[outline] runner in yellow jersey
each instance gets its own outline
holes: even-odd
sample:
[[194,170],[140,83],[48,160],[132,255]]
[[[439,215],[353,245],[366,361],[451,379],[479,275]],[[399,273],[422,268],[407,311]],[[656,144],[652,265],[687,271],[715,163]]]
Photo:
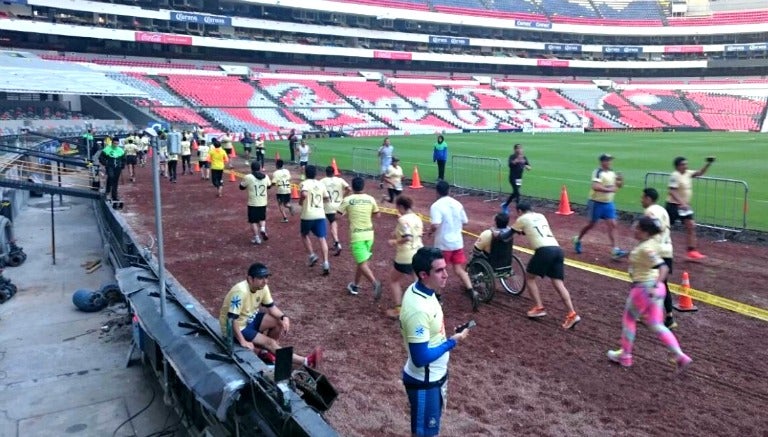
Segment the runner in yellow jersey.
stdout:
[[245,176],[241,181],[239,187],[242,190],[247,190],[248,195],[247,208],[248,221],[252,229],[253,235],[251,242],[253,244],[262,244],[262,237],[265,242],[269,239],[266,230],[266,214],[268,194],[267,191],[271,185],[269,177],[261,171],[261,165],[259,161],[253,161],[251,164],[251,174]]
[[212,183],[217,189],[217,197],[222,197],[223,181],[223,175],[225,164],[229,159],[227,153],[221,148],[221,144],[215,137],[213,140],[213,149],[210,150],[208,154],[211,170],[211,179]]
[[324,184],[315,179],[318,172],[313,164],[306,167],[306,180],[302,181],[300,188],[300,203],[302,207],[301,216],[301,225],[300,230],[304,245],[308,253],[308,263],[310,267],[314,266],[318,261],[318,257],[315,253],[309,235],[310,232],[316,236],[319,241],[323,260],[323,276],[327,276],[330,272],[330,265],[328,257],[328,247],[326,238],[327,230],[324,203],[329,201],[329,196]]
[[525,202],[520,202],[517,207],[518,218],[511,227],[515,231],[526,236],[535,251],[526,268],[526,284],[535,303],[534,307],[526,313],[530,319],[543,317],[547,314],[543,305],[536,281],[537,276],[550,278],[553,286],[558,292],[568,311],[565,321],[561,326],[565,329],[571,329],[581,320],[575,311],[568,291],[564,284],[564,256],[563,251],[553,234],[545,215],[531,211],[531,205]]
[[[653,237],[659,245],[658,251],[669,271],[671,274],[673,267],[673,248],[671,236],[671,222],[667,210],[656,203],[658,199],[659,195],[656,189],[652,188],[645,188],[641,198],[641,203],[644,209],[643,213],[644,215],[658,220],[661,227],[661,232]],[[667,328],[673,329],[678,326],[673,316],[673,306],[671,297],[671,293],[666,293],[664,300],[665,315],[664,324]],[[668,290],[668,275],[666,275],[663,280],[665,288]]]
[[676,170],[670,174],[668,186],[668,193],[666,207],[671,223],[676,223],[679,219],[683,223],[686,230],[687,242],[687,248],[686,257],[688,261],[700,261],[706,257],[696,249],[697,242],[696,240],[695,223],[693,211],[690,206],[693,193],[693,179],[700,176],[704,175],[714,161],[715,157],[708,157],[703,167],[698,170],[690,170],[688,167],[688,161],[683,157],[676,157],[673,162]]
[[126,141],[124,148],[126,160],[126,166],[129,171],[130,181],[135,183],[135,167],[138,162],[138,155],[139,147],[134,138],[136,137],[129,137]]
[[372,220],[373,215],[379,216],[379,209],[375,199],[370,195],[363,193],[365,182],[362,177],[355,177],[352,181],[353,194],[344,198],[338,209],[339,213],[347,216],[349,221],[350,243],[351,253],[357,265],[355,272],[354,281],[348,284],[347,289],[350,294],[355,295],[359,294],[359,285],[363,277],[369,280],[373,286],[374,298],[377,302],[381,295],[381,282],[376,279],[369,265],[369,261],[372,256],[372,250],[374,238],[374,232]]
[[334,176],[334,169],[331,165],[325,168],[326,177],[320,180],[325,186],[329,195],[329,201],[325,205],[325,214],[330,226],[331,234],[334,240],[333,247],[335,251],[334,256],[339,256],[342,249],[338,234],[338,226],[336,222],[336,213],[338,208],[342,201],[343,197],[349,194],[350,190],[349,184],[342,178]]
[[272,181],[276,188],[276,197],[278,205],[278,208],[282,216],[282,222],[286,223],[289,221],[285,211],[287,210],[292,216],[294,214],[293,207],[291,203],[291,181],[292,177],[290,171],[284,168],[284,162],[281,158],[275,161],[276,169],[272,177]]
[[400,195],[394,200],[399,215],[392,239],[387,242],[395,247],[396,253],[390,275],[390,287],[395,307],[386,311],[387,316],[391,318],[399,317],[403,292],[400,281],[404,278],[410,278],[415,281],[417,279],[414,274],[412,266],[412,259],[417,250],[423,246],[422,237],[424,228],[422,219],[412,210],[413,204],[413,199],[405,195]]

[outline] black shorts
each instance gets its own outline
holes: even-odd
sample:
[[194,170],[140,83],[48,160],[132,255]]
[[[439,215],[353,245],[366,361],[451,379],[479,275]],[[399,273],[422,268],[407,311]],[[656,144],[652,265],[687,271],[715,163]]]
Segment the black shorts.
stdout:
[[249,145],[243,145],[243,149],[245,152],[249,152],[250,153],[252,149],[253,148]]
[[214,186],[218,188],[219,187],[223,186],[223,174],[224,170],[220,170],[212,169],[211,172],[211,181]]
[[558,246],[547,246],[537,248],[529,262],[526,271],[529,273],[542,277],[548,277],[552,279],[564,280],[564,257],[563,250]]
[[250,204],[247,208],[248,222],[251,223],[257,223],[266,220],[266,206],[250,206]]
[[135,155],[126,155],[126,164],[129,165],[136,165],[137,163],[137,156]]
[[402,264],[395,262],[393,262],[394,269],[399,272],[404,274],[409,275],[413,274],[413,269],[412,264]]
[[681,216],[680,213],[678,204],[666,202],[665,208],[669,216],[670,220],[670,225],[675,223],[679,220],[681,221],[692,220],[694,216],[693,213],[687,215]]
[[290,194],[276,194],[276,197],[278,204],[285,205],[289,204],[291,200]]
[[210,168],[210,162],[208,161],[198,161],[201,168]]
[[326,213],[326,219],[327,219],[329,223],[334,223],[336,220],[336,213]]

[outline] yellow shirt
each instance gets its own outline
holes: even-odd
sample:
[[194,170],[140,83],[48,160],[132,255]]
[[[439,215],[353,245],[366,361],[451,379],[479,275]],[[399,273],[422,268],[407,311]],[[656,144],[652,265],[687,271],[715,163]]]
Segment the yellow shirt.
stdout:
[[670,232],[670,218],[665,208],[657,204],[652,204],[644,210],[644,215],[657,219],[661,222],[662,228],[662,232],[653,237],[659,245],[659,253],[662,258],[673,258],[673,247]]
[[276,193],[279,194],[291,194],[291,175],[288,169],[283,168],[276,170],[273,174],[272,180],[275,185],[277,190]]
[[[668,186],[670,190],[675,190],[679,199],[690,206],[690,201],[692,197],[692,189],[693,175],[695,171],[687,169],[685,173],[681,173],[676,170],[670,174]],[[677,201],[673,199],[668,193],[667,202],[677,204]]]
[[372,221],[372,214],[380,212],[376,202],[372,196],[362,193],[352,194],[344,198],[338,209],[339,212],[348,216],[349,222],[350,242],[367,241],[374,241],[374,233]]
[[272,306],[274,303],[268,285],[253,292],[251,291],[247,279],[238,283],[231,288],[224,299],[220,312],[219,322],[223,335],[226,335],[226,324],[229,314],[238,315],[233,324],[233,329],[237,329],[242,330],[252,321],[258,312],[260,306]]
[[212,170],[223,170],[225,167],[225,163],[228,162],[228,156],[226,152],[221,148],[215,147],[209,151],[208,156],[210,160]]
[[137,144],[133,143],[126,143],[124,147],[126,157],[127,156],[136,156],[138,151],[138,147]]
[[[606,170],[599,168],[592,173],[592,182],[599,182],[603,187],[608,188],[614,187],[616,183],[616,173],[611,170]],[[609,192],[595,191],[594,189],[590,189],[589,198],[594,201],[606,203],[613,201],[615,193],[613,192]]]
[[396,167],[391,164],[387,169],[385,177],[395,190],[402,190],[403,188],[402,182],[403,174],[403,170],[401,166]]
[[414,213],[407,213],[398,218],[394,233],[396,238],[410,237],[410,240],[396,246],[396,253],[394,261],[399,264],[411,264],[413,256],[419,248],[423,247],[422,237],[423,233],[423,223],[420,217]]
[[329,200],[325,205],[325,214],[335,214],[343,199],[345,189],[349,188],[349,184],[342,178],[333,176],[334,177],[327,177],[320,180],[325,186],[329,196]]
[[520,215],[511,227],[516,231],[524,233],[534,250],[543,247],[550,247],[552,246],[559,247],[559,243],[553,235],[547,220],[545,216],[539,213],[533,212],[528,212]]
[[305,196],[302,206],[302,210],[300,218],[303,220],[310,220],[325,219],[325,215],[324,202],[328,200],[329,197],[324,184],[317,180],[313,179],[309,179],[302,182],[300,186],[300,190]]
[[656,281],[659,275],[658,269],[656,267],[664,263],[658,252],[658,244],[655,239],[651,238],[637,245],[629,254],[629,265],[628,272],[633,282],[641,282]]
[[263,179],[258,179],[253,174],[245,175],[239,185],[245,187],[248,195],[247,205],[255,207],[263,207],[267,206],[267,200],[268,196],[267,191],[271,183],[269,177],[265,175]]
[[491,253],[491,247],[493,236],[493,232],[490,228],[480,233],[474,245],[474,248],[487,254]]
[[[418,367],[413,363],[410,353],[409,343],[428,343],[428,347],[433,348],[445,342],[446,338],[442,308],[434,293],[428,294],[422,291],[417,283],[413,283],[404,293],[399,317],[401,332],[408,355],[408,359],[404,367],[404,372],[415,379],[425,381],[425,367]],[[429,364],[429,382],[437,381],[444,377],[446,373],[451,352],[445,352],[444,354]]]

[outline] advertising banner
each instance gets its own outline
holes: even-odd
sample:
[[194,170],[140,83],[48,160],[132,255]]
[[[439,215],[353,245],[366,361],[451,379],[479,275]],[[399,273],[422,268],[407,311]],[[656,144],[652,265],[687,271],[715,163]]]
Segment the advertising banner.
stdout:
[[201,14],[179,11],[170,11],[170,21],[212,25],[227,26],[232,26],[232,22],[231,17]]
[[429,43],[432,44],[450,45],[463,46],[469,46],[470,42],[469,38],[462,38],[441,36],[437,36],[429,35]]
[[540,29],[552,29],[552,23],[548,22],[537,21],[531,20],[521,20],[517,19],[519,20],[515,20],[515,27],[527,28]]
[[664,53],[704,53],[703,45],[681,45],[679,46],[664,46]]
[[545,59],[537,59],[537,66],[542,67],[569,67],[569,60]]
[[145,43],[154,43],[176,45],[192,45],[192,37],[190,36],[166,34],[160,33],[135,31],[134,33],[135,41]]
[[374,58],[379,59],[404,60],[412,60],[412,54],[409,52],[398,52],[390,51],[374,50]]
[[639,46],[603,46],[603,54],[643,54],[643,47]]

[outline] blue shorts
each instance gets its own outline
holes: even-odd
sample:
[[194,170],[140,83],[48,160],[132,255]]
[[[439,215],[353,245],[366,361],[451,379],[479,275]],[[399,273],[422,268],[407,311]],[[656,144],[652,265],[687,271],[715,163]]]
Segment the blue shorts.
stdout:
[[311,232],[318,238],[325,238],[327,233],[326,222],[326,217],[321,219],[306,220],[302,219],[301,222],[301,236],[307,236]]
[[587,211],[590,218],[591,222],[596,222],[602,219],[605,220],[616,220],[616,213],[615,206],[613,202],[601,202],[589,200],[587,206]]
[[441,417],[443,406],[443,389],[448,386],[446,381],[427,388],[410,388],[412,383],[418,385],[419,381],[403,373],[403,381],[406,386],[406,390],[410,405],[411,429],[412,435],[419,436],[435,436],[439,434]]
[[240,330],[244,338],[249,342],[253,340],[259,332],[260,325],[266,313],[258,312],[253,319],[244,329]]

